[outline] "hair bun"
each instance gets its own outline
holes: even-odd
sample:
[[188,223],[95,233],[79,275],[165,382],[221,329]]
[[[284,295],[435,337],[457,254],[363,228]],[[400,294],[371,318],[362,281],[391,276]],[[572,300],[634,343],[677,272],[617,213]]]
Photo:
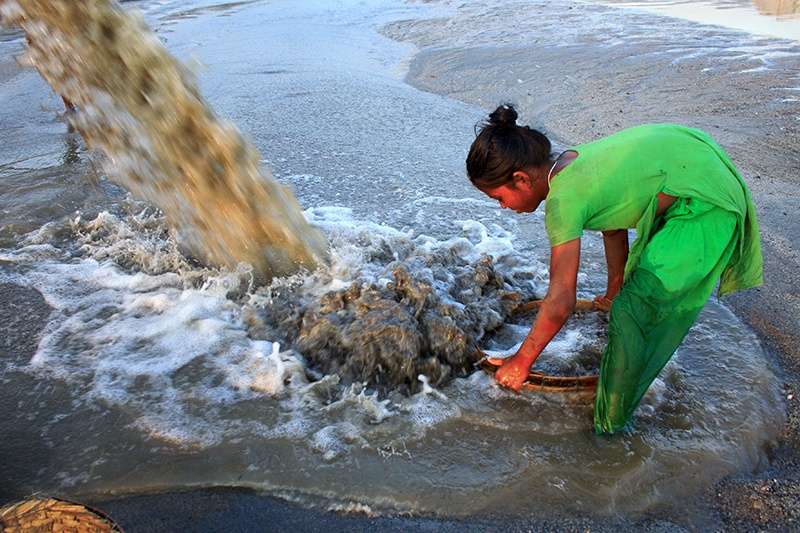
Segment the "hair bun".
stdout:
[[514,108],[511,104],[504,104],[500,106],[493,112],[489,116],[489,124],[497,126],[515,126],[518,115]]

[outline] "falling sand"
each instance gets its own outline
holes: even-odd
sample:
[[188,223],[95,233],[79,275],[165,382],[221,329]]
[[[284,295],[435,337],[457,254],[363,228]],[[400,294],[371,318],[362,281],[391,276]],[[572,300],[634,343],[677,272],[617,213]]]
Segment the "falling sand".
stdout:
[[325,239],[307,224],[296,200],[261,161],[256,149],[233,124],[217,117],[199,93],[190,71],[169,54],[158,38],[137,15],[126,11],[111,0],[28,0],[22,3],[10,1],[0,5],[3,21],[24,29],[30,44],[26,59],[56,91],[75,104],[79,111],[66,117],[85,139],[89,147],[102,151],[107,158],[106,172],[136,196],[162,209],[181,247],[203,263],[233,267],[242,262],[251,264],[257,278],[265,279],[290,274],[303,267],[312,269],[325,260]]

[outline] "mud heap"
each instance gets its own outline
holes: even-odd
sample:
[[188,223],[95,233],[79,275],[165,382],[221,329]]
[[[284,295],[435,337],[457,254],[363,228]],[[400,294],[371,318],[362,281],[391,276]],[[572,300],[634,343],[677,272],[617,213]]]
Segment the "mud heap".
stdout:
[[411,274],[408,266],[398,262],[387,267],[395,279],[384,286],[356,281],[344,289],[329,292],[304,304],[284,297],[259,314],[259,320],[251,323],[251,336],[273,339],[278,337],[305,357],[312,378],[336,374],[343,384],[360,383],[382,395],[395,391],[405,395],[419,392],[426,382],[436,387],[456,377],[464,377],[473,372],[479,357],[478,345],[488,333],[500,327],[520,301],[520,293],[506,288],[502,276],[495,271],[490,259],[485,258],[460,272],[446,292],[436,291],[429,280]]

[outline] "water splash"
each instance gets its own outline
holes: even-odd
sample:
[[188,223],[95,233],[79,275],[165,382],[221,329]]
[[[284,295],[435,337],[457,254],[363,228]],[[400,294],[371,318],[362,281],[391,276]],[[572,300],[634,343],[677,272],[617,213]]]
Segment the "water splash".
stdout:
[[80,111],[66,117],[85,138],[89,147],[102,151],[107,157],[107,170],[113,178],[141,198],[163,210],[181,246],[203,263],[233,267],[242,262],[251,264],[257,276],[263,279],[290,274],[303,267],[313,269],[325,260],[326,240],[306,222],[297,202],[288,189],[275,180],[269,168],[261,164],[258,152],[231,122],[218,118],[202,97],[190,72],[170,55],[154,33],[143,22],[139,13],[126,11],[112,0],[27,0],[22,3],[7,1],[0,3],[0,14],[4,23],[17,25],[26,32],[30,47],[24,60],[35,67],[54,90],[75,104]]

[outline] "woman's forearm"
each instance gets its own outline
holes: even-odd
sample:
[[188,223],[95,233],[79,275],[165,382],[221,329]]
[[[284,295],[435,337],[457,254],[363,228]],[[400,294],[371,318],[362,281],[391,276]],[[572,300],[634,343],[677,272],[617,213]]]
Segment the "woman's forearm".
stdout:
[[541,305],[536,319],[530,331],[521,346],[519,351],[529,355],[531,364],[560,330],[571,315],[575,305],[575,297],[568,294],[555,295],[548,293]]
[[580,239],[575,239],[551,248],[550,281],[547,293],[540,307],[538,315],[529,333],[516,354],[504,362],[495,374],[495,378],[500,384],[518,391],[530,372],[533,363],[545,347],[559,331],[571,314],[575,306],[577,277],[580,255]]
[[563,326],[575,307],[575,297],[567,295],[554,296],[549,292],[541,305],[536,319],[530,331],[515,355],[505,361],[496,373],[495,378],[500,384],[518,391],[530,373],[532,365],[547,345]]
[[625,265],[627,261],[629,249],[628,244],[628,233],[626,229],[610,231],[603,232],[603,240],[608,272],[608,281],[605,297],[612,301],[623,285]]

